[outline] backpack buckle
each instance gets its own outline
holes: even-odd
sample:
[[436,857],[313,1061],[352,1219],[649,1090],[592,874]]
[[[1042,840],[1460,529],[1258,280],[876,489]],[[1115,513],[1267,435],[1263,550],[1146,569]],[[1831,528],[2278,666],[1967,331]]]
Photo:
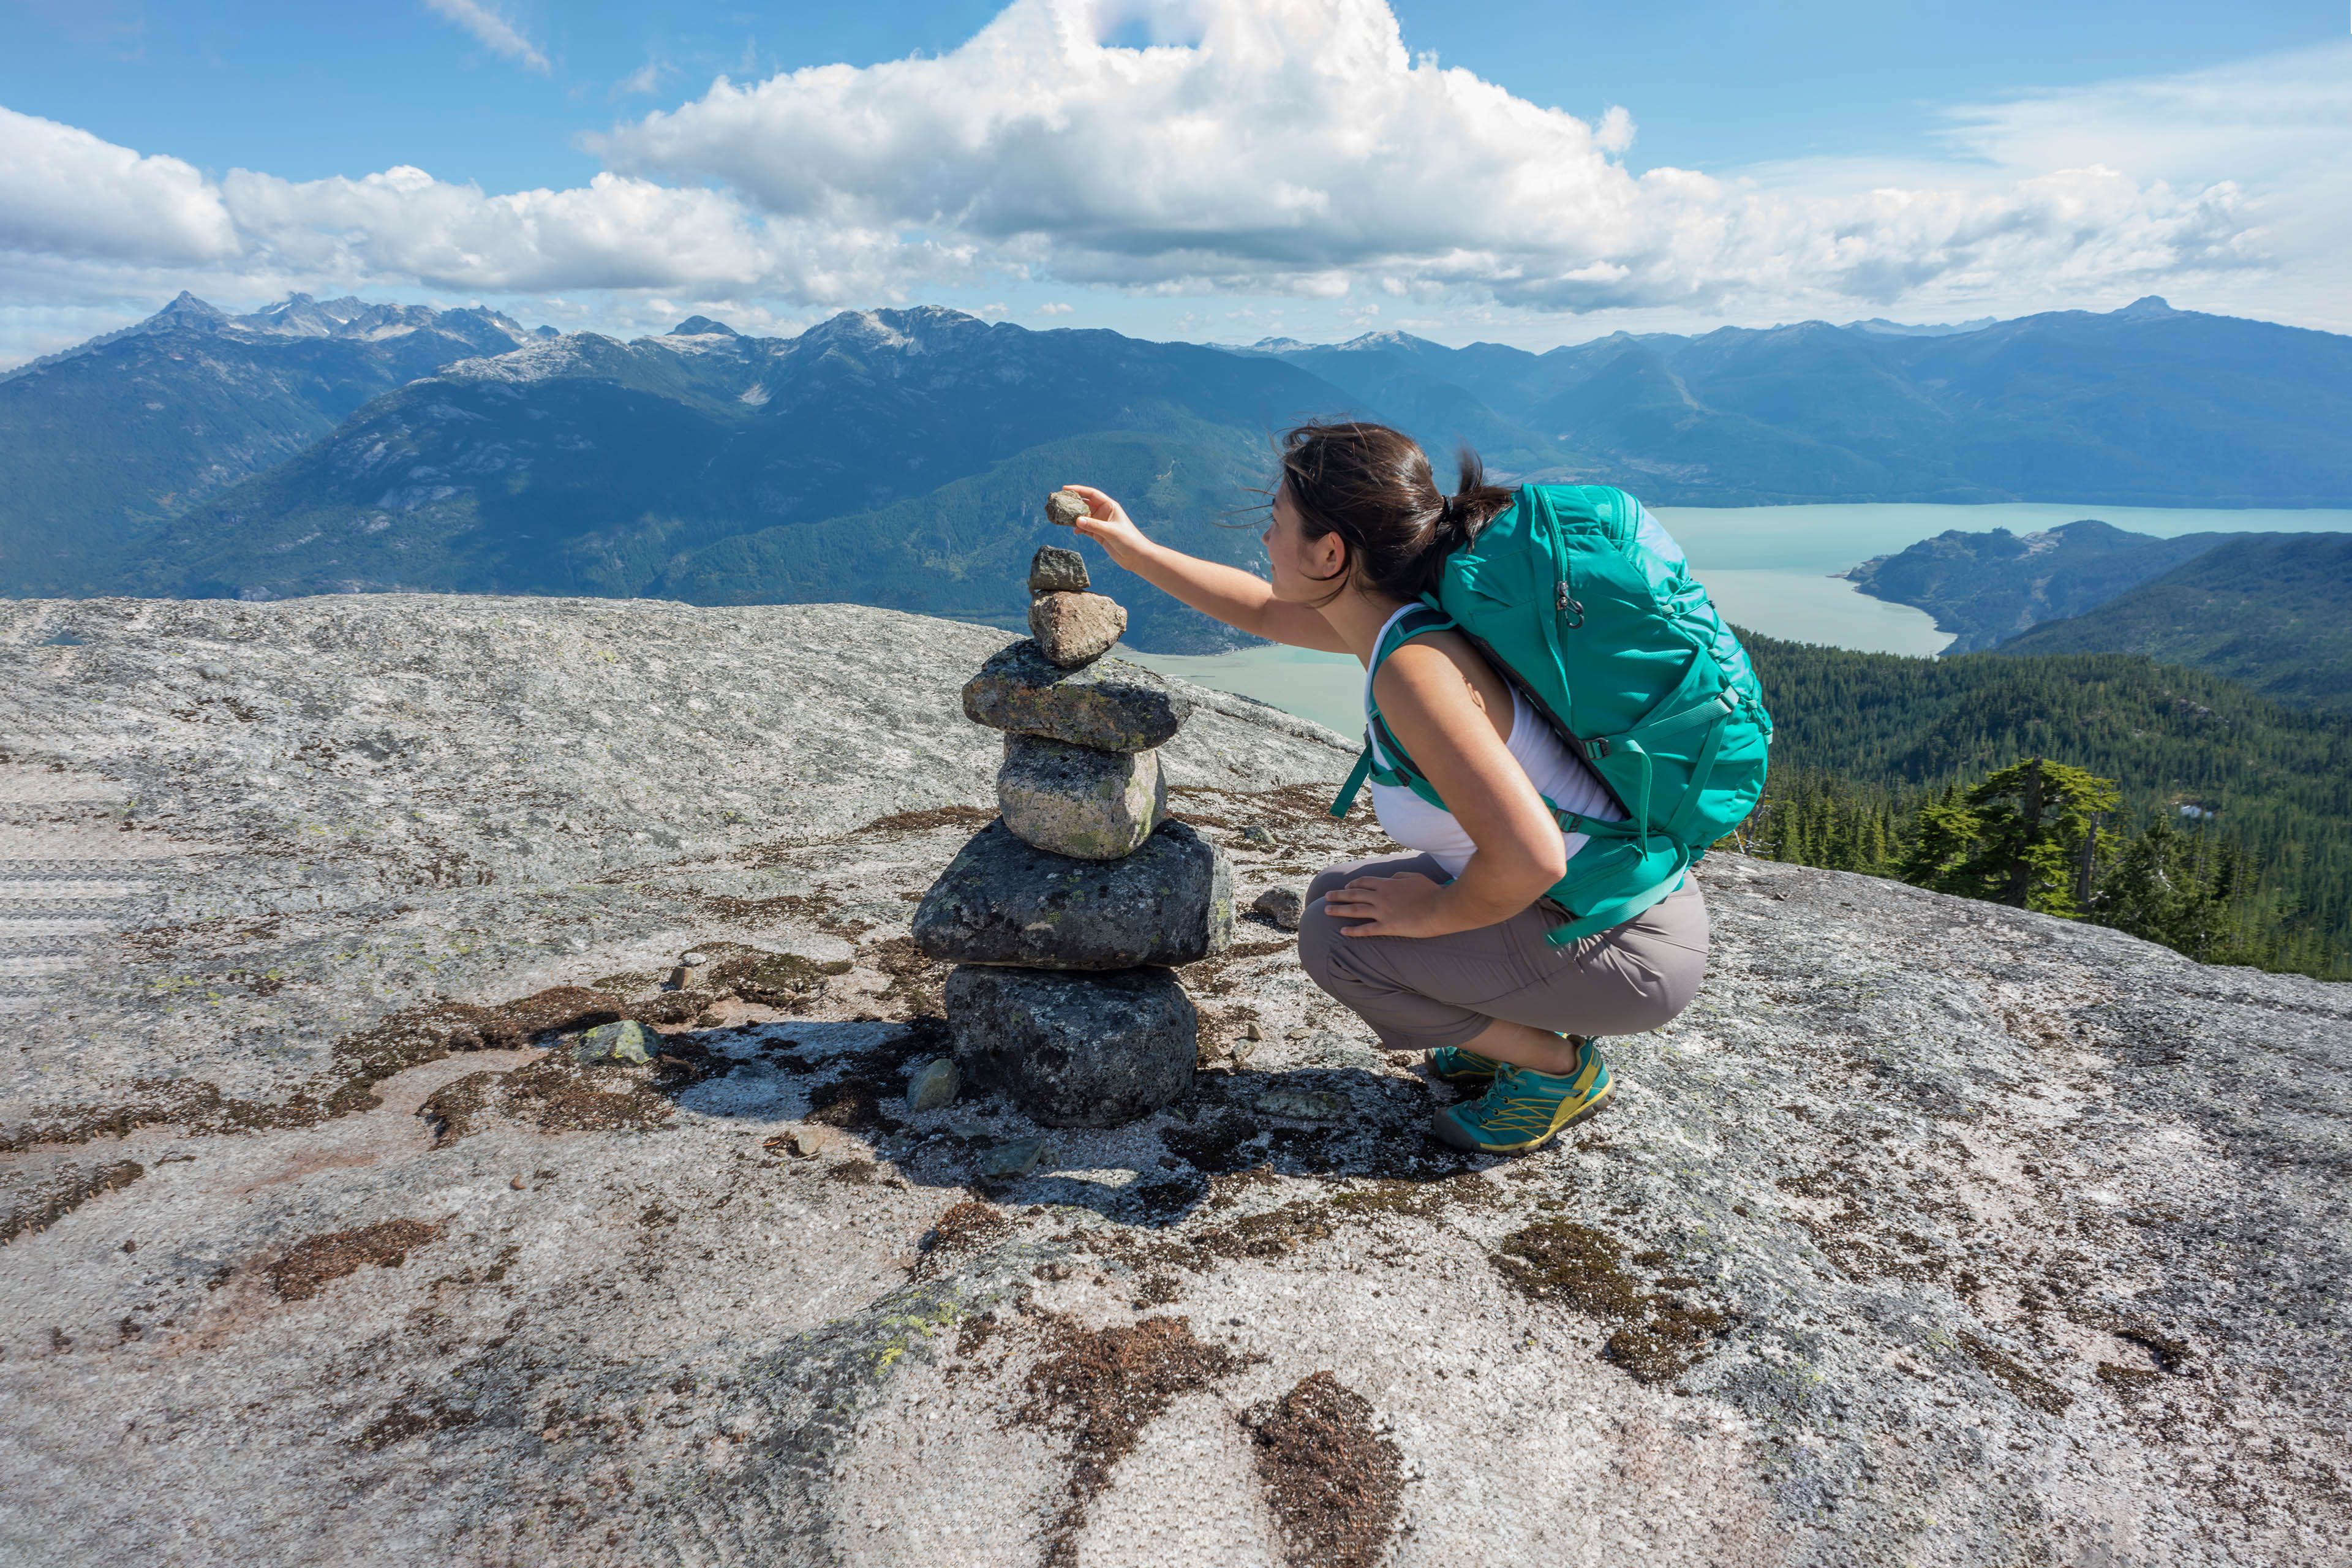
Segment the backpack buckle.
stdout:
[[1582,742],[1586,755],[1589,760],[1598,760],[1612,754],[1610,741],[1606,738],[1598,738]]
[[1566,622],[1567,629],[1577,629],[1584,624],[1584,606],[1570,595],[1570,585],[1566,580],[1559,584],[1557,593],[1557,607],[1562,617],[1574,616]]

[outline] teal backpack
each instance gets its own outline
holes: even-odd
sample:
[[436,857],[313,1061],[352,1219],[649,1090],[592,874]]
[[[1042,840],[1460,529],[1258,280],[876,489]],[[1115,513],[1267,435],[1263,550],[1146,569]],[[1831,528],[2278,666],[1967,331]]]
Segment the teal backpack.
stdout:
[[[1563,829],[1589,836],[1547,898],[1570,916],[1547,940],[1559,946],[1632,920],[1678,887],[1685,872],[1755,808],[1763,788],[1771,724],[1748,658],[1665,533],[1625,491],[1601,486],[1528,486],[1470,542],[1447,557],[1437,593],[1395,623],[1374,652],[1372,670],[1411,637],[1451,627],[1465,634],[1599,776],[1628,815],[1623,822],[1593,821],[1545,800]],[[1439,810],[1445,805],[1397,743],[1373,705],[1369,720],[1396,772],[1380,769],[1369,731],[1365,750],[1329,812],[1344,817],[1366,781],[1404,786]]]

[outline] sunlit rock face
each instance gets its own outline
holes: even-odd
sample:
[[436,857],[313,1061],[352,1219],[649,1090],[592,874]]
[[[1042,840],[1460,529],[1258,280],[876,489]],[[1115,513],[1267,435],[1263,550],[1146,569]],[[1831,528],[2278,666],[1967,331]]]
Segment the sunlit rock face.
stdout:
[[[1440,1089],[1311,985],[1271,918],[1241,915],[1230,948],[1173,971],[1199,1013],[1195,1075],[1167,1107],[1113,1129],[1040,1127],[971,1074],[938,1100],[945,970],[911,943],[915,900],[994,811],[1000,738],[964,721],[960,688],[1004,635],[886,612],[397,596],[236,603],[0,604],[0,998],[10,1010],[0,1065],[0,1386],[12,1542],[27,1563],[381,1563],[390,1542],[435,1560],[874,1563],[2329,1563],[2352,1551],[2344,1520],[2348,988],[2196,964],[2116,933],[1853,877],[1721,856],[1701,868],[1717,937],[1706,989],[1665,1032],[1604,1043],[1622,1088],[1608,1113],[1526,1160],[1465,1160],[1423,1133]],[[1384,844],[1366,817],[1322,815],[1352,747],[1257,706],[1184,689],[1194,714],[1161,753],[1174,818],[1231,859],[1234,908]]]

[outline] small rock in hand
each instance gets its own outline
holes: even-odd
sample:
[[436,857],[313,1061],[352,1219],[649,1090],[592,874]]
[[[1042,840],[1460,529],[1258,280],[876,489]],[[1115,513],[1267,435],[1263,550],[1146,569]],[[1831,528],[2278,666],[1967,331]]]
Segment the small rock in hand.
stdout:
[[1072,490],[1063,489],[1051,494],[1046,502],[1046,514],[1049,521],[1060,527],[1074,527],[1077,520],[1090,515],[1090,506],[1084,497]]

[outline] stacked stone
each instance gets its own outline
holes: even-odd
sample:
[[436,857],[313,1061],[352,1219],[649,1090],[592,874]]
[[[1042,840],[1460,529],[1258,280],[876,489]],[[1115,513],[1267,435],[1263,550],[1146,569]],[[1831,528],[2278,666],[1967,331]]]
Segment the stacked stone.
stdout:
[[1231,869],[1221,851],[1168,816],[1159,748],[1176,734],[1191,708],[1160,677],[1121,660],[1100,658],[1125,628],[1124,610],[1090,591],[1082,557],[1050,545],[1038,551],[1030,573],[1032,639],[1012,645],[989,660],[962,693],[967,717],[1006,733],[998,782],[1000,816],[966,845],[919,904],[913,924],[914,942],[928,957],[957,964],[944,993],[957,1061],[971,1080],[1007,1094],[1036,1121],[1054,1126],[1115,1126],[1165,1104],[1189,1086],[1197,1056],[1197,1015],[1171,968],[1224,950],[1232,937]]

